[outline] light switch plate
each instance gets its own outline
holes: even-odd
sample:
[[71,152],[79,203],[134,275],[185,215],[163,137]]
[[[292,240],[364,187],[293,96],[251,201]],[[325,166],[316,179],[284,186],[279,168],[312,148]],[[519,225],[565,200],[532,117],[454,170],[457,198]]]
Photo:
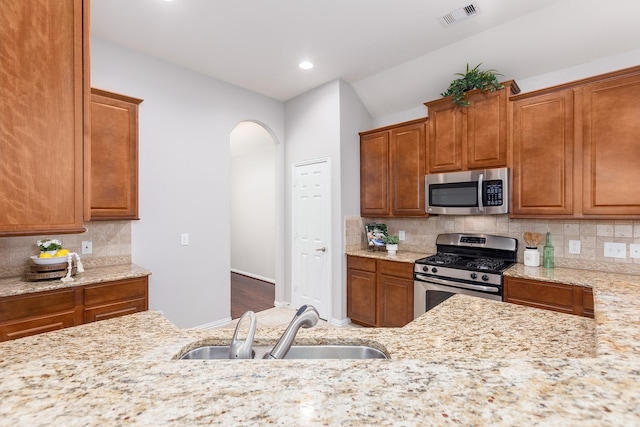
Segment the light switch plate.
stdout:
[[626,243],[620,243],[604,242],[604,257],[621,258],[626,258]]
[[630,244],[629,247],[630,257],[633,258],[640,258],[640,244]]
[[580,254],[581,247],[580,244],[580,240],[569,240],[569,253],[572,254]]
[[406,237],[405,235],[405,231],[404,230],[400,230],[399,233],[399,239],[400,241],[404,241]]
[[181,245],[185,246],[188,245],[189,245],[189,234],[181,234]]

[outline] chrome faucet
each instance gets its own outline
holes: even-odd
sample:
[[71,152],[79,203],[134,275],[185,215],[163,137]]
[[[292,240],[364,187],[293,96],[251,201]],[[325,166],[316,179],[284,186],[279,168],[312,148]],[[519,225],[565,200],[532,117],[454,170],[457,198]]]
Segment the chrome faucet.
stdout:
[[[253,359],[253,351],[252,347],[257,324],[256,316],[253,311],[246,311],[240,318],[237,324],[234,332],[229,350],[229,359]],[[246,339],[244,341],[238,340],[237,336],[241,325],[244,319],[250,318],[250,324]]]
[[298,309],[291,322],[270,352],[264,355],[263,359],[283,359],[287,354],[291,346],[300,327],[307,328],[315,326],[319,319],[319,315],[315,307],[308,305],[303,305]]

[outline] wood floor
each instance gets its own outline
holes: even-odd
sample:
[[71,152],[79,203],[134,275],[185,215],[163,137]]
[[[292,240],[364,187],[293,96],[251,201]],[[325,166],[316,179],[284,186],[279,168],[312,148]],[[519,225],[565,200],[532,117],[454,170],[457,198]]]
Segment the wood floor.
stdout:
[[265,310],[274,307],[275,295],[275,285],[271,283],[262,281],[232,272],[231,275],[231,315],[232,319],[238,318],[245,312],[250,310],[256,312]]

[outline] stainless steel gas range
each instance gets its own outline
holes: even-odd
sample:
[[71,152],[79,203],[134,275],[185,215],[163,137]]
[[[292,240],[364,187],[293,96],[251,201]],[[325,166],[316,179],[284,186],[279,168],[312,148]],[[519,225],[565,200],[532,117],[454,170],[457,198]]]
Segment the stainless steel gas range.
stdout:
[[415,261],[414,268],[414,319],[456,294],[461,294],[501,301],[503,297],[503,272],[516,262],[518,241],[514,238],[482,234],[447,233],[438,235],[436,242],[437,253]]

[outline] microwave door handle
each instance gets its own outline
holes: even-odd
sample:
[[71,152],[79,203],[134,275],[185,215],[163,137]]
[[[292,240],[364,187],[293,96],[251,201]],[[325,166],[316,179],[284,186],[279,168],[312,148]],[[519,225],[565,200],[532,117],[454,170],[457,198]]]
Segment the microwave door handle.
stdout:
[[484,211],[483,200],[482,201],[483,192],[482,188],[483,180],[483,173],[479,174],[478,183],[477,193],[478,199],[478,207],[480,211]]

